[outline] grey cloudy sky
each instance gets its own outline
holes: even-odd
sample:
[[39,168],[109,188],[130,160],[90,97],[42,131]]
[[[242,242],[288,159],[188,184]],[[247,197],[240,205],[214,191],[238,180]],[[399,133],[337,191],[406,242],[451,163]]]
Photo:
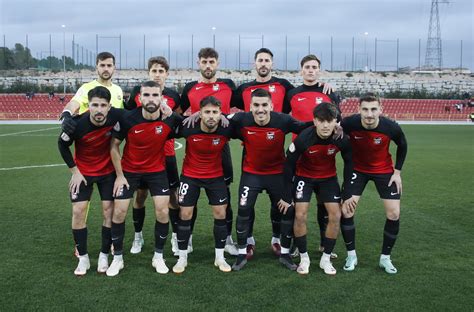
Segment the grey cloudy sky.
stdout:
[[[66,24],[66,55],[72,56],[72,34],[79,47],[81,61],[82,49],[96,53],[96,34],[100,35],[98,51],[108,50],[116,54],[123,66],[134,67],[143,66],[143,38],[145,34],[145,58],[155,55],[169,56],[172,66],[188,67],[200,47],[213,45],[214,34],[216,49],[221,53],[221,67],[238,67],[240,33],[240,66],[247,69],[253,52],[261,46],[261,39],[263,34],[264,45],[274,51],[276,65],[280,68],[296,69],[299,59],[310,51],[322,57],[324,68],[329,69],[331,65],[331,35],[333,39],[332,57],[334,70],[350,69],[352,65],[352,37],[355,41],[354,54],[354,66],[359,69],[368,59],[372,70],[377,62],[379,69],[393,69],[396,65],[396,39],[399,38],[399,66],[418,66],[418,43],[421,38],[421,63],[424,63],[431,0],[380,0],[262,1],[251,0],[231,1],[192,0],[162,1],[117,1],[107,0],[97,1],[43,0],[37,1],[15,0],[0,0],[0,33],[5,34],[6,46],[11,47],[17,42],[24,44],[28,34],[28,45],[35,57],[49,55],[49,34],[52,38],[52,49],[55,56],[62,56],[63,38],[62,24]],[[455,0],[448,4],[439,4],[444,66],[459,67],[461,60],[461,39],[463,42],[463,65],[474,69],[473,52],[473,13],[471,0]],[[120,35],[122,40],[121,58],[118,39],[108,38]],[[381,40],[377,46],[377,60],[375,58],[375,38]],[[168,35],[170,35],[170,50],[168,53]],[[191,50],[191,38],[193,34],[193,50]]]

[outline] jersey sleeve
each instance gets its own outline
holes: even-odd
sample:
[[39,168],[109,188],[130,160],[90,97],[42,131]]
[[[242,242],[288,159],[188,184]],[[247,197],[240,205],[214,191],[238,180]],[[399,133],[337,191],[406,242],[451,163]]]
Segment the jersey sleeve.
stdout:
[[181,107],[181,99],[180,94],[174,91],[170,93],[170,95],[173,99],[175,103],[175,106],[173,107],[173,111],[175,111],[179,108]]
[[397,146],[396,156],[395,169],[400,170],[402,170],[403,165],[406,158],[407,152],[407,143],[406,138],[400,126],[395,122],[393,122],[394,127],[393,128],[394,133],[392,137],[393,142],[394,141]]
[[135,108],[138,106],[135,99],[136,99],[137,95],[140,94],[140,86],[137,86],[133,88],[131,92],[128,100],[124,105],[125,109],[130,110]]
[[181,109],[183,113],[183,115],[190,106],[190,102],[188,94],[191,89],[192,85],[193,84],[189,83],[187,84],[186,84],[183,90],[181,95],[181,99],[180,103],[181,105]]
[[67,135],[66,133],[62,132],[58,139],[58,148],[61,155],[61,156],[68,167],[68,168],[72,168],[76,166],[75,162],[74,161],[73,156],[71,152],[69,147],[71,146],[73,142],[73,138]]
[[243,88],[241,84],[232,94],[231,107],[234,107],[239,109],[244,110],[243,95],[242,97]]
[[305,129],[310,126],[314,124],[313,123],[312,121],[307,122],[303,122],[299,121],[288,115],[284,115],[287,119],[287,128],[289,131],[287,132],[291,132],[297,134],[298,134]]
[[282,112],[288,114],[291,110],[290,98],[287,96],[292,89],[294,89],[294,86],[288,81],[289,80],[283,79],[281,81],[285,89],[286,90],[282,108]]

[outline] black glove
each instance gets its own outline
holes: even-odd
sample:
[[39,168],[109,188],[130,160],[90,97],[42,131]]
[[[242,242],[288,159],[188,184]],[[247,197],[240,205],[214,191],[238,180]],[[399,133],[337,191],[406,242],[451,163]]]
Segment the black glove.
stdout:
[[62,120],[61,128],[63,132],[70,136],[74,133],[75,129],[76,129],[77,123],[72,117],[71,113],[69,111],[65,111],[61,114],[60,119],[61,122]]

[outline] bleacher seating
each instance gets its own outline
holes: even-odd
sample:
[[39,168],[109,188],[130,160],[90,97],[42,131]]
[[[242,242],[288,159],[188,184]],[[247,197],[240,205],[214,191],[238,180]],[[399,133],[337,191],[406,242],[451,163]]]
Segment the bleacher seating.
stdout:
[[63,102],[59,99],[63,96],[56,95],[50,99],[48,94],[36,94],[30,99],[27,98],[25,94],[0,94],[0,119],[5,120],[57,120],[65,104],[72,98],[73,94],[67,94]]
[[[468,120],[468,115],[474,111],[473,107],[464,107],[460,112],[456,109],[455,104],[459,103],[459,100],[408,99],[382,99],[383,115],[396,120],[443,121],[461,121]],[[72,98],[73,94],[67,94],[63,102],[60,101],[60,95],[56,95],[50,100],[48,94],[35,94],[32,99],[28,99],[25,94],[0,94],[0,120],[56,120],[61,112],[65,104]],[[358,112],[358,99],[354,98],[347,98],[341,106],[343,116],[347,116]]]

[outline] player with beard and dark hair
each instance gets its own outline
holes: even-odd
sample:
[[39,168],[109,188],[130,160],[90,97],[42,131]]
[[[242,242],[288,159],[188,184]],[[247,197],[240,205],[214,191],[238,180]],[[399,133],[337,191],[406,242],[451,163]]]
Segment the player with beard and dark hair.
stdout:
[[[103,216],[102,231],[102,247],[99,255],[97,271],[104,274],[108,268],[108,256],[111,244],[111,227],[113,208],[113,198],[112,194],[115,175],[109,151],[111,138],[111,131],[124,111],[110,107],[110,92],[104,87],[98,86],[88,92],[88,103],[89,111],[73,118],[77,126],[72,134],[62,132],[58,141],[58,147],[63,159],[71,171],[72,175],[69,185],[70,197],[72,204],[72,231],[78,255],[79,263],[73,274],[80,276],[85,275],[90,266],[89,256],[87,250],[87,215],[88,203],[92,195],[93,185],[97,183],[102,203]],[[69,148],[73,143],[75,148],[74,158]]]
[[[160,110],[162,98],[160,85],[152,80],[143,83],[140,92],[140,100],[142,106],[127,112],[114,128],[110,153],[117,177],[114,184],[114,210],[112,222],[112,240],[114,247],[114,258],[106,273],[109,276],[115,276],[124,268],[123,253],[123,245],[125,230],[125,219],[130,201],[139,185],[144,184],[148,187],[154,204],[156,217],[155,228],[155,252],[151,263],[157,273],[166,274],[169,270],[164,261],[163,252],[169,229],[169,218],[168,209],[170,188],[165,168],[165,156],[164,147],[167,140],[172,137],[175,129],[182,121],[182,117],[174,113],[165,119]],[[120,144],[126,138],[126,143],[121,158],[120,151]]]
[[[178,256],[177,235],[177,226],[179,215],[179,206],[177,202],[177,190],[179,186],[179,176],[176,159],[174,145],[174,139],[169,139],[165,146],[166,164],[166,168],[170,189],[169,215],[172,228],[171,244],[174,255]],[[167,78],[169,74],[169,65],[167,59],[161,56],[156,57],[151,57],[148,61],[148,71],[149,79],[154,81],[160,84],[162,91],[162,104],[166,104],[174,111],[181,114],[180,103],[180,95],[174,90],[165,86]],[[136,254],[141,252],[144,241],[142,232],[145,216],[145,201],[147,197],[147,190],[146,186],[140,186],[137,191],[133,205],[133,218],[135,234],[130,253]],[[140,91],[141,87],[140,85],[133,88],[128,101],[124,108],[131,109],[141,106],[140,97]],[[187,251],[192,252],[192,245],[190,245]]]
[[[198,65],[200,70],[201,78],[199,81],[193,81],[185,85],[181,97],[181,106],[183,113],[189,108],[194,115],[199,113],[201,100],[208,96],[212,96],[219,100],[221,104],[221,110],[223,114],[229,114],[232,103],[233,93],[235,89],[235,85],[233,81],[229,79],[220,79],[216,77],[217,69],[219,65],[218,52],[212,48],[202,48],[198,54]],[[228,232],[225,251],[232,255],[237,255],[238,251],[232,239],[232,230],[233,214],[231,205],[229,184],[233,182],[233,176],[232,161],[229,147],[227,143],[223,151],[223,158],[224,178],[228,187],[228,194],[229,202],[226,212],[226,221]],[[193,229],[197,214],[197,206],[193,214],[193,218],[191,224],[191,232]]]

